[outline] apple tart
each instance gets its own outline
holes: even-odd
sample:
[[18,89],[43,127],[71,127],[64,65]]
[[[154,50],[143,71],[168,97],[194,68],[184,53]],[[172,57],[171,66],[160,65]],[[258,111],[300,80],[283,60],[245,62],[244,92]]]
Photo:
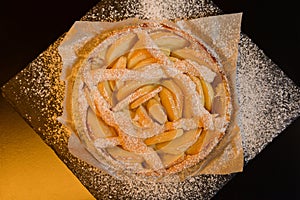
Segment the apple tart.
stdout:
[[231,98],[228,82],[216,55],[213,51],[197,38],[169,23],[162,23],[148,22],[104,33],[92,44],[86,44],[84,48],[87,53],[84,60],[72,72],[73,79],[72,90],[72,118],[74,131],[84,146],[101,164],[105,170],[115,173],[119,172],[136,175],[158,177],[175,174],[195,165],[204,159],[218,143],[225,133],[231,118]]

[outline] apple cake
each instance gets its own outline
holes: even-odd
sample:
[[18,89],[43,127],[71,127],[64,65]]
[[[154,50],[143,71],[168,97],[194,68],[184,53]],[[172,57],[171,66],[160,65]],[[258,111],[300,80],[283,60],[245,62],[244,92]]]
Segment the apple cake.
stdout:
[[119,173],[158,177],[175,174],[183,170],[194,166],[205,158],[219,142],[225,133],[231,118],[231,96],[227,79],[216,54],[198,38],[169,23],[162,23],[148,22],[129,26],[103,33],[85,45],[83,50],[86,54],[82,62],[78,63],[72,72],[72,109],[73,130],[85,147],[101,165],[104,170],[114,174]]

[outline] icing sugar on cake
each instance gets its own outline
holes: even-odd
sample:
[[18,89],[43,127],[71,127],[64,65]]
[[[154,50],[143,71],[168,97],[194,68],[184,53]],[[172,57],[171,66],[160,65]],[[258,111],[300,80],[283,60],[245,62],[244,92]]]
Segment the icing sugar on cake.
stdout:
[[[99,162],[113,170],[107,172],[125,176],[155,180],[184,171],[202,160],[208,155],[225,133],[226,128],[230,121],[230,94],[227,80],[219,64],[201,43],[192,36],[186,33],[170,22],[158,22],[151,21],[147,23],[142,23],[135,26],[129,26],[106,34],[101,42],[91,50],[87,44],[82,50],[87,53],[85,60],[72,73],[74,77],[72,97],[72,117],[74,121],[75,131],[86,148]],[[219,98],[226,102],[215,109],[215,88],[221,84],[225,91],[219,94]]]

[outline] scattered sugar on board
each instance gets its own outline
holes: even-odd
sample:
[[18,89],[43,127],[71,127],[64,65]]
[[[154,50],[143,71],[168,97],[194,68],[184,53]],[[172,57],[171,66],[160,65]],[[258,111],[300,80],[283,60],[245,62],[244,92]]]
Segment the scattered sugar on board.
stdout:
[[[122,182],[74,157],[69,152],[67,148],[67,142],[69,134],[54,118],[62,113],[61,103],[64,88],[59,79],[61,63],[57,48],[62,39],[60,38],[13,79],[3,87],[3,90],[21,114],[48,145],[53,148],[59,157],[77,177],[86,188],[98,199],[209,199],[226,183],[231,179],[233,175],[206,175],[196,176],[179,183],[164,183]],[[289,124],[300,114],[300,89],[292,83],[273,62],[266,57],[262,51],[246,36],[242,35],[240,46],[240,55],[238,73],[238,80],[239,100],[241,107],[240,113],[244,151],[246,161],[251,160]],[[220,10],[207,0],[193,1],[186,1],[184,5],[179,1],[165,1],[159,0],[151,2],[133,0],[129,3],[128,1],[117,1],[103,0],[89,11],[82,19],[92,21],[114,21],[131,17],[151,18],[153,16],[173,19],[180,18],[194,18],[212,15],[221,14]],[[163,9],[156,9],[155,5]]]

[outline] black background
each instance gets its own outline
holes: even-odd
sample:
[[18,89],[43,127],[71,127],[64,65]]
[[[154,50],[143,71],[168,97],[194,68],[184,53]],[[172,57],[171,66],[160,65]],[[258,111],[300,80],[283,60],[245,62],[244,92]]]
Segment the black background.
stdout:
[[[60,36],[70,28],[75,21],[80,19],[88,10],[98,2],[98,0],[81,1],[59,0],[46,1],[30,0],[17,2],[15,1],[2,1],[0,8],[0,71],[0,87],[21,70],[34,59]],[[213,199],[300,199],[300,150],[299,146],[300,134],[300,120],[298,118],[277,137],[254,159],[248,163],[243,172],[236,175]],[[299,86],[299,52],[299,25],[296,1],[252,0],[215,0],[214,2],[226,13],[243,12],[242,28],[242,32],[248,35],[264,52],[271,59]]]

